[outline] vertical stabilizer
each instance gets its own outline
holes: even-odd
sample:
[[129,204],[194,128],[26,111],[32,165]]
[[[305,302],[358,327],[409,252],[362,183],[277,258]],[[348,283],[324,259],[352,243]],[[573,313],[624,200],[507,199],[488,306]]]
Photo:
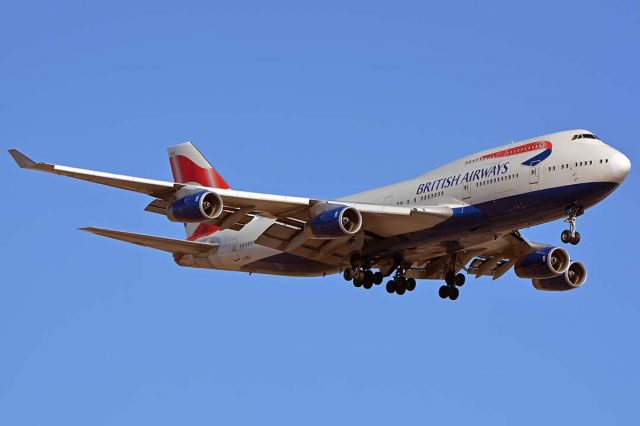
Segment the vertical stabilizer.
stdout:
[[[191,142],[184,142],[184,143],[168,148],[168,153],[174,182],[181,183],[191,183],[213,188],[229,189],[229,185]],[[209,235],[217,231],[217,227],[206,223],[185,224],[185,229],[189,240],[195,240],[201,237]]]

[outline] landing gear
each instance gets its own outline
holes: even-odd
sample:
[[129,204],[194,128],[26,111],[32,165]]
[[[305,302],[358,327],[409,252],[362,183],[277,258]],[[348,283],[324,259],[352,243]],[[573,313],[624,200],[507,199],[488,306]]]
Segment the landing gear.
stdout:
[[369,258],[359,256],[359,253],[354,253],[349,260],[352,267],[344,269],[343,278],[347,281],[352,281],[355,287],[362,287],[366,289],[372,288],[374,284],[378,285],[382,283],[384,277],[381,272],[375,272],[371,271],[371,262]]
[[570,228],[569,230],[564,230],[561,234],[561,241],[566,244],[568,243],[573,245],[577,245],[580,241],[580,235],[576,228],[577,216],[583,213],[583,210],[580,208],[573,207],[567,210],[569,217],[564,221],[569,224]]
[[398,269],[395,276],[392,280],[388,281],[386,285],[386,291],[389,293],[395,293],[399,295],[403,295],[403,294],[408,291],[410,292],[416,289],[416,280],[413,278],[406,278],[405,273],[402,269]]
[[451,300],[456,300],[459,296],[459,290],[455,285],[451,285],[445,284],[440,287],[438,292],[439,296],[443,299],[449,298]]
[[[438,295],[443,299],[449,298],[451,300],[456,300],[459,296],[459,291],[458,287],[462,287],[465,283],[466,278],[464,274],[460,273],[456,274],[453,269],[446,272],[444,276],[445,284],[439,288]],[[452,264],[452,268],[454,268],[456,264]]]

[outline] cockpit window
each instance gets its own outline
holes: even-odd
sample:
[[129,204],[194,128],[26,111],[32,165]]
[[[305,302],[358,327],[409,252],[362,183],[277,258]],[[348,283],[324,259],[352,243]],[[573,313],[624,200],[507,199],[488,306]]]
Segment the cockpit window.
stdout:
[[585,139],[594,139],[599,140],[599,138],[593,134],[577,134],[579,135],[574,135],[571,140]]

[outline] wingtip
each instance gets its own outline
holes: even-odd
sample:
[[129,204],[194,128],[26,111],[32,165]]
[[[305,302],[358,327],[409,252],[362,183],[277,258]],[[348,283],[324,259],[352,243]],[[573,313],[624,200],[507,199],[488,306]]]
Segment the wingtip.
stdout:
[[90,227],[81,227],[77,229],[84,232],[86,232],[93,233],[94,232],[96,228]]
[[9,153],[20,168],[33,168],[36,164],[34,161],[16,149],[9,149],[8,151]]

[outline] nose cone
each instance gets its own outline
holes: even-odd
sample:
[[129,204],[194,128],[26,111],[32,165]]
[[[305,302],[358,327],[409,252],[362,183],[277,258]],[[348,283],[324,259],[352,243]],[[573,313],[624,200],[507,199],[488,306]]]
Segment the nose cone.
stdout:
[[621,183],[627,176],[630,170],[631,164],[629,158],[620,152],[616,151],[612,156],[610,160],[611,173],[613,178],[617,183]]

